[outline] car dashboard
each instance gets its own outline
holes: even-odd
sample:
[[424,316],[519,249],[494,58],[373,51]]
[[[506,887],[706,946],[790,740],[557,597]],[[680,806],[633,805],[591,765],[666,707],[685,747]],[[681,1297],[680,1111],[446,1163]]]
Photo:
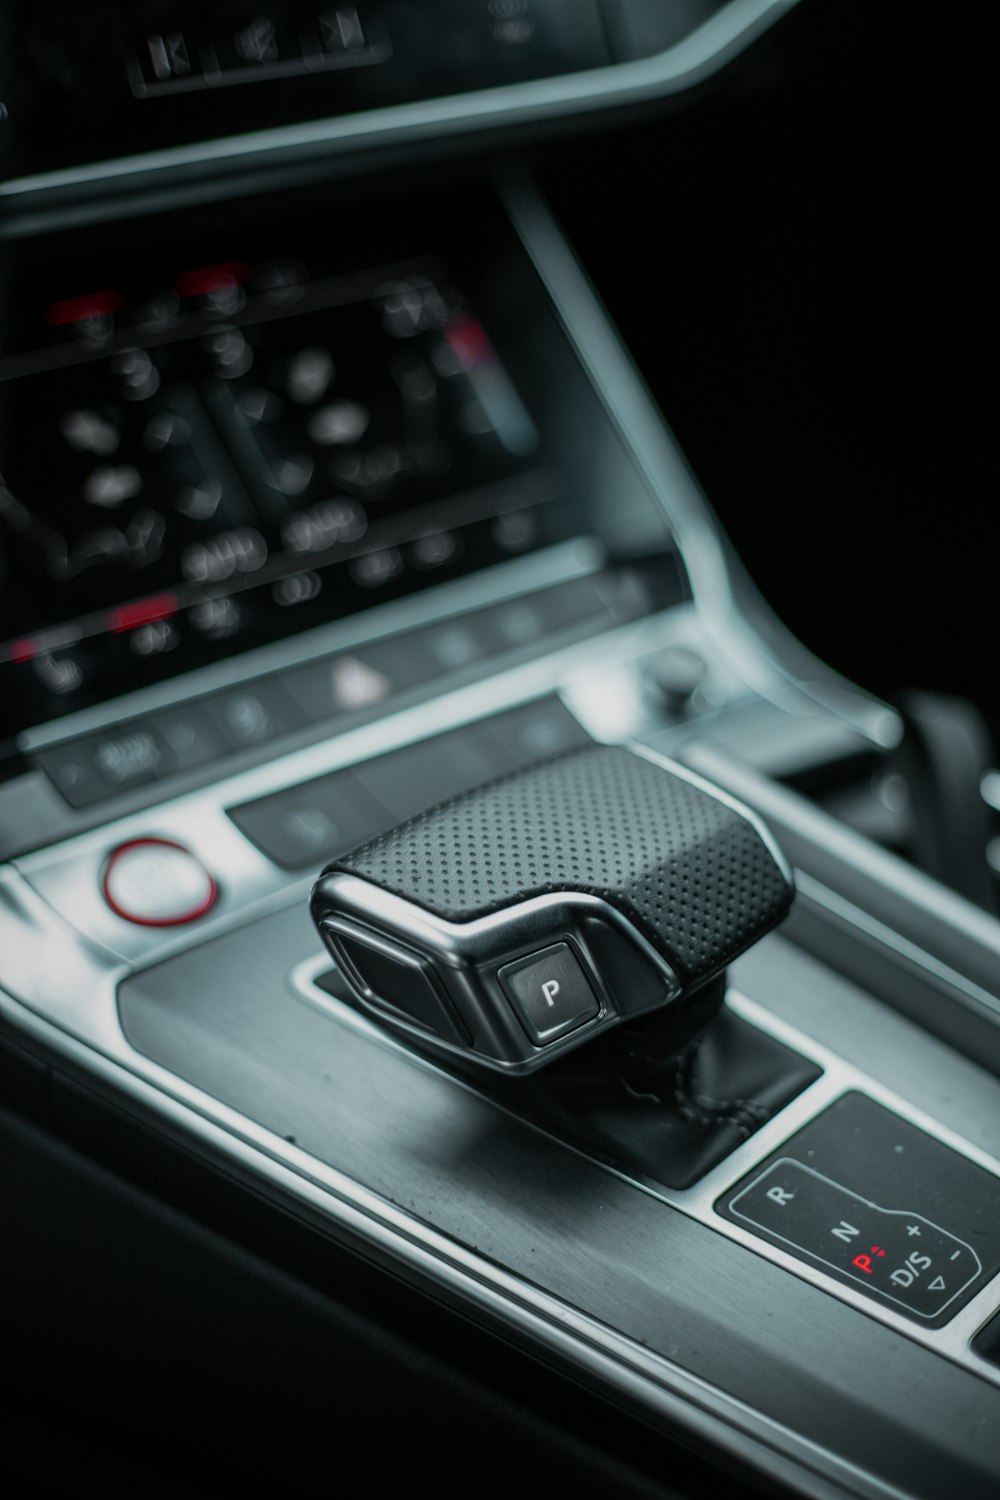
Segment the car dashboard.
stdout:
[[[102,30],[51,2],[14,14],[6,115],[0,375],[0,980],[6,1156],[20,1195],[6,1240],[11,1410],[52,1413],[41,1444],[14,1450],[17,1478],[80,1492],[222,1492],[252,1469],[307,1494],[327,1465],[370,1464],[374,1487],[413,1476],[482,1493],[571,1482],[604,1494],[774,1493],[865,1497],[995,1493],[1000,1425],[1000,925],[900,857],[906,834],[889,789],[899,714],[819,661],[778,622],[751,583],[529,165],[531,147],[724,88],[743,58],[779,45],[795,4],[449,3],[412,6],[108,6]],[[461,793],[589,746],[620,746],[720,789],[764,820],[795,873],[792,916],[732,963],[715,1052],[673,1076],[679,1145],[657,1158],[585,1128],[540,1088],[469,1074],[406,1044],[363,1011],[309,918],[309,892],[329,861]],[[853,827],[837,816],[846,788],[868,788]],[[39,1450],[63,1440],[78,1453],[55,1464]]]

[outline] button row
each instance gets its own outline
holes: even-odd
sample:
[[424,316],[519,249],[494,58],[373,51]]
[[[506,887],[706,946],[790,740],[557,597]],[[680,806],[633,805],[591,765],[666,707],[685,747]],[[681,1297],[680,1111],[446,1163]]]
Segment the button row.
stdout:
[[132,92],[138,98],[181,94],[244,82],[292,79],[299,93],[305,77],[328,70],[365,70],[346,95],[342,85],[326,107],[340,112],[354,103],[393,105],[415,98],[504,84],[605,65],[613,61],[599,0],[424,0],[419,6],[402,0],[389,4],[339,2],[311,6],[284,0],[280,6],[261,0],[252,7],[239,9],[228,26],[216,5],[210,26],[192,15],[193,6],[176,6],[163,30],[135,34],[128,68]]
[[226,756],[270,744],[282,736],[314,724],[338,720],[351,723],[389,710],[395,698],[455,671],[474,668],[507,651],[545,642],[547,637],[591,623],[595,629],[607,626],[613,617],[590,579],[579,579],[402,636],[380,641],[303,666],[281,676],[264,678],[161,713],[128,722],[112,732],[39,751],[38,762],[70,805],[82,809],[122,792],[205,766]]
[[[295,870],[320,864],[398,821],[506,770],[587,741],[586,733],[556,698],[540,700],[457,732],[449,733],[227,811],[237,826],[261,850],[282,867]],[[170,927],[196,920],[213,908],[218,892],[215,880],[191,851],[169,840],[147,836],[119,845],[107,859],[100,881],[105,902],[118,917],[143,926]],[[519,961],[500,975],[522,1023],[540,1046],[554,1040],[596,1013],[596,1001],[568,950],[550,949],[533,968]],[[434,998],[436,990],[420,966],[405,965],[405,1010],[431,1029],[451,1038],[449,1014]],[[385,953],[355,953],[355,967],[376,977],[369,979],[373,993],[385,993],[388,973],[398,975]]]
[[141,720],[131,721],[116,731],[38,752],[39,763],[72,807],[83,808],[118,794],[212,762],[226,755],[265,744],[307,723],[307,717],[278,679],[267,679]]
[[235,824],[260,850],[286,870],[313,868],[406,818],[496,776],[588,741],[585,731],[557,698],[547,698],[357,765],[227,810]]
[[333,4],[294,26],[276,13],[251,14],[231,29],[204,34],[195,26],[148,33],[135,46],[131,71],[133,93],[138,97],[248,81],[308,74],[323,69],[382,62],[392,54],[383,29],[369,15],[363,16],[355,5]]

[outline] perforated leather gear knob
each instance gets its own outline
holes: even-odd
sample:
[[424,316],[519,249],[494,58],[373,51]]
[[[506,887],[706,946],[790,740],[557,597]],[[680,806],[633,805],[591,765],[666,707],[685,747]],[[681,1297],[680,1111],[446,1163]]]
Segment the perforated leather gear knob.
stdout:
[[793,895],[789,870],[766,831],[752,814],[680,767],[619,747],[589,746],[492,782],[421,814],[339,859],[325,870],[313,893],[312,910],[321,935],[364,1008],[402,1037],[511,1073],[531,1071],[626,1019],[664,1007],[698,1009],[692,997],[785,915]]

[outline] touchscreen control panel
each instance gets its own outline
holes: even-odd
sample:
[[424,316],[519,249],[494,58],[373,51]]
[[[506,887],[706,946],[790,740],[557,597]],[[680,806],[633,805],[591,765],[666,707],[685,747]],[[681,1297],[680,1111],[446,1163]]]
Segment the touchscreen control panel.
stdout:
[[348,277],[313,280],[292,260],[255,266],[235,261],[183,270],[131,297],[111,287],[54,301],[44,309],[44,346],[2,362],[0,376],[10,383],[9,422],[16,435],[0,496],[0,737],[139,685],[355,611],[373,601],[528,550],[555,536],[544,516],[557,492],[538,430],[477,315],[442,266],[429,262],[377,268]]
[[249,202],[210,230],[200,213],[81,230],[72,255],[43,236],[12,248],[0,285],[0,839],[7,855],[28,851],[259,766],[679,604],[692,593],[663,507],[580,365],[493,191],[473,184],[453,207],[424,194],[390,203],[365,195],[332,216],[325,195],[289,195],[272,226],[261,226]]

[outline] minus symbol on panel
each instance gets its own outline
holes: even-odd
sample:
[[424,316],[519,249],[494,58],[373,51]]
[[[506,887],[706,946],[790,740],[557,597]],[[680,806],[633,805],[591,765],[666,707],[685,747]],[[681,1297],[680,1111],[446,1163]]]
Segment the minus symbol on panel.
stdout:
[[961,1250],[957,1250],[951,1255],[950,1260],[954,1261],[959,1258],[961,1254]]

